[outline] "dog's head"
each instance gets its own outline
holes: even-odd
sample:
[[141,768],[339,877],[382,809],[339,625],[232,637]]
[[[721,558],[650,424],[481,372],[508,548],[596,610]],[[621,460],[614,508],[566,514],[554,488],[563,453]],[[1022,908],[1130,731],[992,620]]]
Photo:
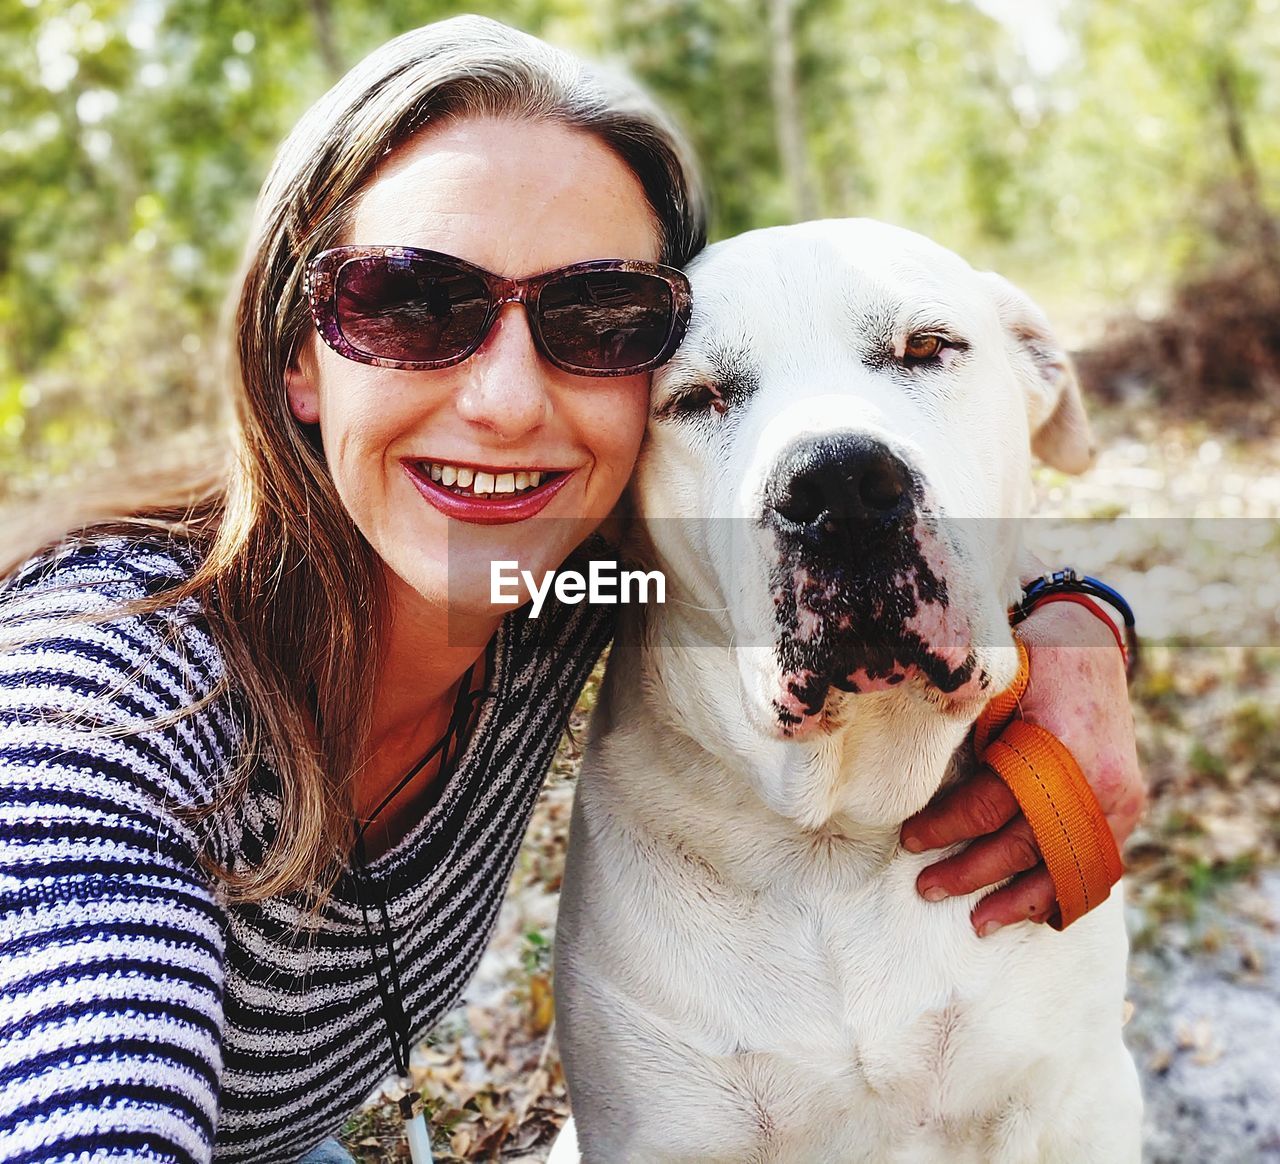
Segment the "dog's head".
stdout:
[[662,565],[685,602],[724,608],[747,710],[755,729],[781,739],[798,738],[832,725],[856,693],[895,692],[895,698],[925,700],[948,716],[972,718],[991,695],[1011,681],[1016,664],[1004,612],[1016,595],[1017,522],[1028,506],[1030,452],[1069,472],[1086,468],[1094,454],[1074,375],[1039,310],[999,276],[976,272],[957,256],[917,234],[869,220],[838,220],[757,231],[711,247],[691,267],[695,312],[682,349],[655,379],[652,420],[633,495]]

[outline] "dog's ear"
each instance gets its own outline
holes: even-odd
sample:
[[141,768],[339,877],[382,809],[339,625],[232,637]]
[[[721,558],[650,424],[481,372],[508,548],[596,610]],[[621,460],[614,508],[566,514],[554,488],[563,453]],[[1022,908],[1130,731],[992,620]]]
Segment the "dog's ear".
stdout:
[[1009,343],[1011,362],[1024,388],[1033,452],[1044,462],[1064,472],[1082,473],[1093,464],[1097,447],[1085,412],[1079,384],[1072,363],[1054,334],[1045,316],[1026,294],[999,275],[988,272],[982,275],[988,282]]

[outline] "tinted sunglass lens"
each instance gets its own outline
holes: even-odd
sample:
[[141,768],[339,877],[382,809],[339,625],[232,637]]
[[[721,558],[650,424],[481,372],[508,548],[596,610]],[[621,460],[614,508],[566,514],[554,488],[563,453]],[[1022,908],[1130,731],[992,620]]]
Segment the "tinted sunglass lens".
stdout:
[[479,335],[490,305],[486,284],[474,273],[434,260],[388,256],[353,259],[342,266],[338,275],[336,311],[338,326],[349,343],[366,354],[395,361],[428,363],[455,358],[467,350]]
[[538,319],[543,343],[555,358],[578,368],[614,371],[647,365],[663,351],[672,329],[674,307],[671,289],[663,279],[640,272],[616,271],[587,271],[565,276],[544,286],[539,296]]

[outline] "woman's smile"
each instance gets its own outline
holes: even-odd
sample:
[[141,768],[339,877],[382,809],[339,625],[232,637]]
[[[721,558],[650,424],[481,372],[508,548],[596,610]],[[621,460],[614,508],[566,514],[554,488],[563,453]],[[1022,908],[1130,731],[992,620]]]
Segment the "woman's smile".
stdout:
[[476,524],[501,524],[525,520],[541,512],[572,477],[575,471],[545,468],[529,469],[491,465],[483,466],[424,460],[404,460],[403,465],[411,481],[425,499],[447,517]]

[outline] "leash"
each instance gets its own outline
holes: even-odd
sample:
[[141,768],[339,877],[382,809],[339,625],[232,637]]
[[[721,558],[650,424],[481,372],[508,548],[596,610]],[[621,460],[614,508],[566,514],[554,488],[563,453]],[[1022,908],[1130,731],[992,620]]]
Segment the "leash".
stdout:
[[1059,915],[1048,923],[1060,931],[1106,899],[1123,871],[1117,844],[1098,802],[1073,755],[1054,734],[1017,716],[1029,680],[1029,658],[1023,642],[1015,640],[1019,653],[1019,672],[1012,685],[991,700],[974,725],[974,746],[981,763],[992,770],[1011,790],[1032,830],[1053,883],[1059,906]]

